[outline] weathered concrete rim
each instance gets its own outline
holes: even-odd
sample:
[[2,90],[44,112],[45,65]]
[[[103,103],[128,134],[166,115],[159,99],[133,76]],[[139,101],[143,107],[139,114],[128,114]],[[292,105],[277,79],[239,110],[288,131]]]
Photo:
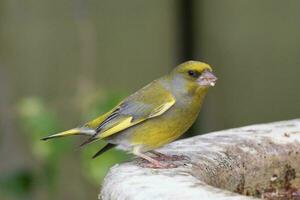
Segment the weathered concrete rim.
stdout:
[[112,199],[124,200],[129,199],[197,199],[201,198],[202,200],[227,199],[237,200],[238,199],[255,199],[252,197],[240,195],[231,191],[238,192],[244,194],[255,192],[254,187],[258,183],[263,186],[269,184],[273,174],[283,177],[286,169],[293,169],[296,173],[293,184],[299,185],[300,155],[300,119],[291,120],[265,124],[255,125],[215,132],[208,134],[178,141],[164,147],[159,151],[170,154],[182,154],[188,156],[191,160],[180,163],[181,167],[174,169],[169,169],[161,170],[141,168],[137,166],[135,161],[114,166],[107,175],[102,186],[101,196],[103,200]]

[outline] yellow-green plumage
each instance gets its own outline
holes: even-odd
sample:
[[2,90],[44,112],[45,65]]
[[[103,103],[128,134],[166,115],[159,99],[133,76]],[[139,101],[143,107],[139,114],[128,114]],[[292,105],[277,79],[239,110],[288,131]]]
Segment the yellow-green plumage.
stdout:
[[144,146],[143,151],[152,150],[164,145],[173,141],[182,135],[194,122],[199,112],[202,103],[202,99],[207,91],[201,91],[201,95],[194,96],[191,100],[190,104],[191,105],[185,108],[176,105],[169,110],[164,113],[164,114],[146,122],[142,126],[135,128],[133,128],[132,133],[131,142],[134,144],[140,144]]
[[150,161],[154,162],[152,158],[147,157],[143,153],[157,148],[173,141],[182,135],[194,122],[199,112],[206,93],[209,87],[214,85],[216,78],[212,73],[211,67],[207,64],[195,61],[188,61],[178,66],[169,74],[158,79],[126,98],[114,108],[110,111],[94,120],[90,121],[84,126],[44,138],[45,139],[78,134],[89,135],[90,139],[86,143],[101,139],[105,140],[109,143],[114,144],[119,148],[133,153]]

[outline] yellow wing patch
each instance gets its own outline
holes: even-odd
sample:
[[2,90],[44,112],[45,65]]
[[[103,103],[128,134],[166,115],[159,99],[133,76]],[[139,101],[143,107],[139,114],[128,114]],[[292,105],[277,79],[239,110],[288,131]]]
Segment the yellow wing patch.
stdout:
[[99,135],[99,138],[104,138],[109,136],[115,133],[125,129],[133,125],[132,121],[132,117],[130,117],[132,116],[128,117],[124,119],[115,125],[111,128],[103,132]]
[[168,110],[169,108],[175,104],[175,99],[173,98],[174,99],[170,102],[168,102],[162,105],[157,108],[152,112],[151,113],[149,116],[149,118],[151,118],[156,117],[162,114]]

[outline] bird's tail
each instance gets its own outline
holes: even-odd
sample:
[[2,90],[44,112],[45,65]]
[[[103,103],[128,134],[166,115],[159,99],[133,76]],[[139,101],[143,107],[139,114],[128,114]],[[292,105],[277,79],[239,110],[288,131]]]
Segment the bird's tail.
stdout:
[[76,128],[72,129],[62,132],[55,134],[42,138],[40,139],[42,140],[46,140],[55,138],[68,136],[75,135],[84,135],[91,136],[95,134],[96,132],[95,130],[90,128],[84,127],[79,127],[81,128]]

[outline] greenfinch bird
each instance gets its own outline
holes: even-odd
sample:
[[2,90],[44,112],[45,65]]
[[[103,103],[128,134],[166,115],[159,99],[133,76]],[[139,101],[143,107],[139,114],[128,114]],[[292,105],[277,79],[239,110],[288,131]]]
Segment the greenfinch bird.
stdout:
[[170,73],[152,82],[126,98],[111,110],[104,114],[80,127],[72,129],[43,138],[41,140],[46,140],[59,137],[74,135],[85,135],[90,137],[80,146],[88,144],[97,140],[105,140],[108,144],[97,152],[93,157],[94,158],[113,147],[126,151],[146,160],[150,167],[157,168],[167,168],[168,165],[155,158],[148,155],[147,152],[162,156],[162,154],[153,150],[173,141],[178,138],[191,127],[197,117],[206,94],[209,88],[215,85],[217,78],[212,72],[212,68],[208,64],[197,61],[187,61],[174,68]]

